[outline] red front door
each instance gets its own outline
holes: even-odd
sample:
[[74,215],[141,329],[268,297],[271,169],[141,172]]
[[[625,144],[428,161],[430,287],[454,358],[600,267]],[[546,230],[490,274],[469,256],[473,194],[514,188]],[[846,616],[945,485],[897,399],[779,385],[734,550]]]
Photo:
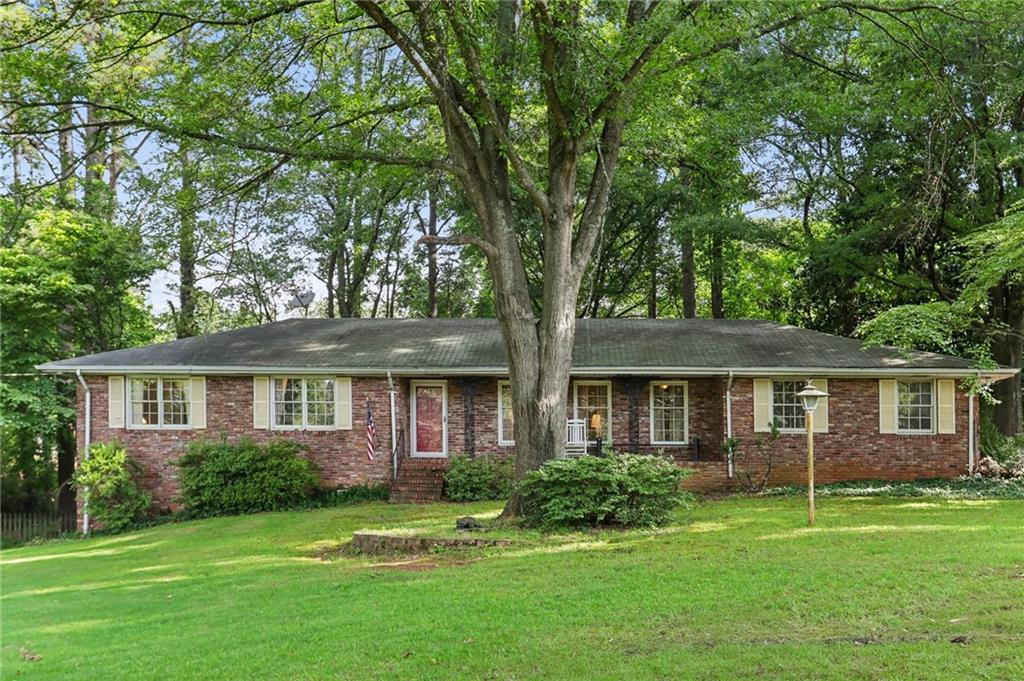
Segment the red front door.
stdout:
[[442,382],[411,382],[412,444],[412,456],[422,456],[443,457],[447,455],[446,410],[446,385]]

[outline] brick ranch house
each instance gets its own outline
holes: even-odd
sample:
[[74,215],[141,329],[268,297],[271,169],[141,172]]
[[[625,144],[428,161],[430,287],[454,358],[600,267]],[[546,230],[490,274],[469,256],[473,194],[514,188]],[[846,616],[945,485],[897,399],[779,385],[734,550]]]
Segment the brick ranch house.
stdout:
[[[120,441],[144,469],[144,483],[160,508],[174,507],[177,488],[175,462],[188,442],[197,437],[291,438],[305,444],[326,485],[339,487],[374,482],[390,483],[396,500],[422,500],[440,497],[442,472],[450,455],[512,455],[512,414],[503,341],[494,319],[293,319],[249,328],[42,364],[44,372],[74,374],[78,381],[78,445],[83,452],[89,442]],[[771,484],[801,483],[805,474],[805,419],[796,394],[808,379],[831,395],[815,412],[816,476],[822,482],[862,479],[902,480],[959,476],[974,468],[978,427],[978,401],[960,385],[967,376],[993,381],[1012,376],[1015,370],[978,371],[965,359],[921,352],[903,354],[892,348],[865,348],[855,340],[757,320],[709,320],[587,319],[578,321],[571,380],[567,388],[567,438],[577,452],[597,445],[644,453],[662,451],[696,472],[687,484],[701,490],[729,489],[744,471],[759,470],[771,451]],[[367,412],[372,412],[378,439],[374,459],[367,456]],[[769,436],[773,421],[781,434],[773,443]]]

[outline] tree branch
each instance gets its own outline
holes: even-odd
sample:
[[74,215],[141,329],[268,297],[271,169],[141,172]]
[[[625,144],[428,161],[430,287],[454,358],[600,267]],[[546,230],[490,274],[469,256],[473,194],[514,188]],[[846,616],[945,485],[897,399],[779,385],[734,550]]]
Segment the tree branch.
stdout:
[[490,242],[480,237],[466,234],[457,234],[459,235],[441,236],[424,235],[417,240],[417,244],[445,246],[445,245],[474,246],[483,251],[488,258],[492,260],[496,259],[498,256],[497,248]]

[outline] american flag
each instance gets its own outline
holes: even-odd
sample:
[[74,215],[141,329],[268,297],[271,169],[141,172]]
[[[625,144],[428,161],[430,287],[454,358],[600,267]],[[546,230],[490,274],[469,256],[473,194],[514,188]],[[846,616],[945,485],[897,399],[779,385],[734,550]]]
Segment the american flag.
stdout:
[[377,436],[372,413],[369,401],[367,403],[367,429],[366,434],[367,438],[366,443],[366,448],[368,459],[372,461],[374,459]]

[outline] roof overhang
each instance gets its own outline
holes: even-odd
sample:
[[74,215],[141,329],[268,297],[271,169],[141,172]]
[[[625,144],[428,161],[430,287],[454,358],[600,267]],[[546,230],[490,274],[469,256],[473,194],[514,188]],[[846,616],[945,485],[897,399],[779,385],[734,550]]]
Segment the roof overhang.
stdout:
[[[936,376],[959,377],[979,376],[993,382],[1014,377],[1021,370],[1005,368],[993,370],[981,370],[966,368],[874,367],[864,368],[806,367],[639,367],[608,366],[598,367],[573,368],[570,372],[571,376],[594,377],[621,375],[663,377],[723,376],[731,374],[736,377],[802,376]],[[388,373],[405,376],[508,376],[508,367],[317,367],[271,366],[58,366],[43,363],[35,368],[47,374],[70,374],[79,372],[89,375],[134,374],[199,375],[271,375],[275,374],[308,375],[382,376]]]

